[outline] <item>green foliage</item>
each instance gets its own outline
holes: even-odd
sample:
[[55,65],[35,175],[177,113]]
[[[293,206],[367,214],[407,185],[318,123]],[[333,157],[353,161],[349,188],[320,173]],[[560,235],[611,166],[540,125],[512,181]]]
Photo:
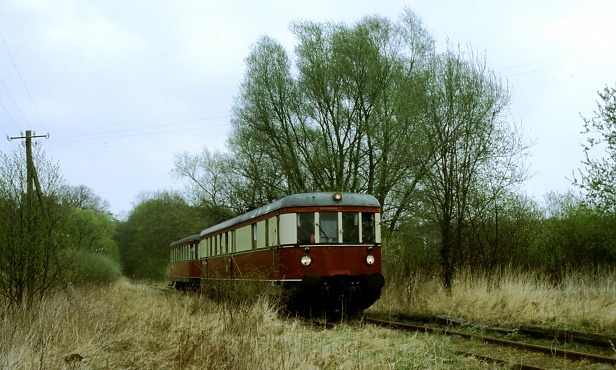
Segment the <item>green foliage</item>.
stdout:
[[425,74],[422,67],[433,50],[433,41],[414,14],[407,11],[398,23],[378,17],[367,17],[353,25],[329,23],[297,22],[291,27],[298,40],[294,57],[290,56],[280,43],[269,37],[260,38],[246,59],[247,70],[233,112],[233,131],[229,139],[230,154],[204,152],[201,157],[179,156],[176,160],[176,173],[191,180],[195,190],[210,204],[241,211],[272,201],[290,193],[333,190],[372,193],[382,202],[388,223],[392,225],[409,210],[413,190],[425,165],[422,131],[418,129],[417,106],[423,99]]
[[482,198],[475,199],[471,202],[467,226],[463,232],[463,242],[456,257],[457,269],[485,273],[489,276],[491,272],[501,270],[505,267],[526,267],[532,260],[532,250],[538,239],[541,230],[543,214],[537,203],[526,196],[504,192],[500,197],[487,200]]
[[68,270],[69,279],[74,285],[87,284],[108,284],[117,281],[122,275],[121,267],[119,262],[111,257],[100,253],[83,250],[79,250],[72,256]]
[[[594,112],[595,116],[589,119],[584,118],[584,133],[588,136],[584,147],[585,159],[583,163],[585,167],[585,171],[580,170],[580,179],[575,179],[573,183],[587,192],[587,200],[592,206],[602,210],[612,212],[616,211],[616,87],[611,88],[606,86],[603,91],[598,93],[601,100],[597,102],[597,110]],[[604,152],[604,155],[597,154],[597,151]]]
[[169,244],[174,241],[193,233],[198,232],[208,226],[198,209],[189,205],[179,194],[168,192],[160,192],[146,197],[132,210],[126,222],[120,223],[117,230],[116,240],[120,250],[121,260],[125,274],[130,277],[160,279],[165,278],[165,270],[169,260]]
[[401,227],[391,234],[389,238],[383,242],[383,270],[387,277],[398,277],[412,278],[418,275],[427,276],[437,276],[440,272],[440,258],[438,250],[438,230],[434,230],[427,225],[422,225],[417,223],[412,220],[407,220]]
[[[488,275],[511,267],[520,268],[535,267],[535,247],[540,237],[540,233],[542,226],[542,214],[537,204],[526,197],[511,193],[499,198],[497,202],[485,203],[485,200],[477,200],[469,204],[469,214],[466,226],[461,232],[460,237],[461,242],[453,252],[452,256],[456,271],[466,271]],[[384,242],[383,255],[384,267],[389,275],[413,277],[418,274],[424,277],[432,277],[442,272],[443,267],[440,254],[441,238],[439,226],[428,222],[419,223],[413,219],[408,219]],[[483,209],[474,209],[480,204]]]
[[523,159],[527,144],[522,141],[519,132],[505,118],[510,99],[508,90],[487,66],[485,61],[472,55],[468,56],[459,50],[450,50],[431,59],[426,102],[419,107],[424,123],[423,127],[430,164],[421,179],[418,194],[426,212],[423,216],[427,222],[439,227],[440,241],[439,251],[441,256],[444,285],[450,287],[457,266],[465,262],[465,234],[472,219],[479,213],[484,212],[490,203],[525,179]]
[[28,154],[18,151],[13,156],[1,155],[0,160],[0,216],[3,220],[0,224],[0,296],[4,296],[11,305],[30,305],[36,299],[42,298],[49,290],[63,284],[66,290],[69,281],[76,284],[92,282],[102,283],[115,281],[121,274],[118,249],[111,237],[114,232],[115,224],[110,214],[105,211],[106,203],[85,186],[71,187],[65,184],[59,172],[59,167],[46,160],[42,151],[34,149],[30,165],[26,166]]
[[433,39],[413,12],[406,10],[397,23],[374,15],[351,25],[337,23],[295,22],[291,28],[298,42],[291,57],[279,42],[266,36],[259,39],[246,59],[246,71],[233,112],[228,154],[204,152],[201,159],[184,155],[176,160],[176,173],[191,180],[197,193],[214,206],[222,205],[235,209],[254,207],[290,193],[334,190],[373,193],[382,205],[382,222],[391,234],[408,219],[437,231],[445,284],[449,285],[456,265],[469,262],[466,233],[471,219],[484,224],[473,212],[483,212],[488,204],[526,178],[522,158],[527,147],[516,128],[505,119],[510,96],[507,88],[481,58],[450,49],[441,55],[435,52]]
[[534,252],[535,262],[532,266],[536,269],[545,269],[554,279],[558,279],[568,272],[573,271],[591,271],[602,268],[616,266],[616,215],[599,211],[588,207],[581,198],[568,193],[560,196],[552,194],[550,199],[552,208],[549,217],[543,221],[540,239],[536,245]]
[[[0,238],[0,296],[5,297],[9,305],[31,305],[35,299],[40,299],[52,288],[60,284],[62,275],[67,262],[58,256],[65,244],[65,235],[63,228],[70,212],[70,206],[64,201],[62,190],[63,180],[59,173],[58,167],[45,159],[42,152],[34,151],[33,156],[26,161],[26,153],[17,150],[12,156],[1,154],[0,159]],[[39,166],[35,166],[31,162],[36,162]]]
[[68,247],[78,250],[104,255],[114,260],[119,261],[119,251],[116,243],[112,238],[115,232],[116,225],[113,219],[109,214],[91,209],[77,208],[73,208],[65,226],[66,242]]
[[[446,287],[452,283],[456,269],[493,273],[508,266],[547,269],[554,275],[566,268],[580,269],[602,263],[614,265],[614,218],[611,214],[616,208],[616,88],[604,88],[594,119],[584,119],[587,136],[585,171],[575,183],[587,192],[586,207],[557,204],[547,220],[535,202],[516,192],[516,186],[527,179],[525,159],[530,144],[524,140],[518,127],[509,121],[507,111],[511,98],[508,86],[489,68],[485,58],[450,47],[442,54],[435,53],[433,39],[412,12],[406,11],[397,23],[378,17],[367,17],[354,24],[296,22],[291,26],[298,42],[291,56],[278,41],[266,36],[259,39],[246,59],[246,72],[233,111],[228,153],[204,151],[201,155],[180,155],[176,160],[176,175],[191,179],[193,203],[201,205],[212,221],[270,202],[289,193],[334,190],[373,193],[382,204],[385,268],[405,273],[441,271]],[[598,159],[591,150],[606,150],[607,157]],[[131,233],[140,233],[137,226],[132,225]]]

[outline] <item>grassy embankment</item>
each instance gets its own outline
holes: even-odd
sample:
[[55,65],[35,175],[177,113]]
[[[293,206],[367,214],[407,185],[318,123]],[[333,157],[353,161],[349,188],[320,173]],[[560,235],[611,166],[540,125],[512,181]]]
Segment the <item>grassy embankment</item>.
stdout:
[[348,325],[341,325],[331,330],[318,329],[300,320],[280,318],[269,302],[262,300],[249,304],[234,306],[216,303],[192,294],[170,294],[137,286],[124,280],[111,286],[91,289],[77,289],[75,302],[69,305],[62,293],[46,299],[36,312],[14,312],[5,316],[0,327],[0,368],[135,369],[175,369],[198,368],[225,369],[358,369],[406,368],[417,366],[421,368],[446,368],[453,366],[485,367],[480,361],[449,353],[447,338],[421,334],[411,335],[368,326],[360,330]]
[[528,325],[543,325],[549,327],[575,329],[611,334],[616,333],[616,276],[608,271],[592,275],[572,274],[565,276],[559,284],[554,284],[540,274],[513,272],[509,271],[498,277],[477,277],[467,273],[460,273],[454,282],[452,292],[449,296],[438,279],[396,279],[387,286],[381,298],[372,309],[390,313],[406,313],[430,315],[448,315],[479,323],[505,326]]
[[[360,328],[342,324],[328,331],[314,328],[300,320],[280,318],[272,304],[264,300],[249,304],[232,305],[215,303],[197,295],[168,294],[122,280],[108,287],[77,288],[75,302],[69,305],[63,293],[47,298],[35,311],[3,313],[0,325],[0,368],[135,369],[190,368],[243,369],[322,369],[443,368],[491,368],[495,366],[453,353],[450,338],[418,333],[408,334],[367,326]],[[616,332],[616,280],[608,275],[595,277],[592,281],[572,277],[559,287],[554,287],[531,276],[512,275],[499,281],[498,287],[480,279],[462,279],[457,281],[451,296],[447,296],[436,281],[389,285],[382,298],[372,310],[378,311],[446,314],[506,325],[520,322],[591,328],[605,332]]]

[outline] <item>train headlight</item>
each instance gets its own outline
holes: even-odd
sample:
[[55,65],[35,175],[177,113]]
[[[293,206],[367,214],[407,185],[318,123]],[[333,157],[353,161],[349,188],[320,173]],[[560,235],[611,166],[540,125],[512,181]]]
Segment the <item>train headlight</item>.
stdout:
[[369,265],[373,265],[375,263],[375,259],[374,256],[371,255],[367,255],[366,258],[366,263]]
[[337,202],[342,200],[342,194],[338,192],[336,192],[333,196],[333,200]]
[[302,256],[300,261],[303,266],[309,266],[312,262],[312,258],[308,255],[307,254]]

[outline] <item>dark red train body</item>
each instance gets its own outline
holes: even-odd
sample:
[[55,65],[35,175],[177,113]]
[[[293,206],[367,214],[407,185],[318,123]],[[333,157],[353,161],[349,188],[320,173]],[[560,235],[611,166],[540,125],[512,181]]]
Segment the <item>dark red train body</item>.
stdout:
[[171,252],[170,276],[173,284],[179,290],[190,288],[199,288],[202,273],[201,268],[202,265],[198,257],[198,247],[200,239],[200,234],[193,234],[170,244]]
[[171,280],[178,289],[199,285],[203,290],[220,282],[256,281],[281,286],[288,293],[289,305],[300,310],[337,311],[357,312],[369,307],[379,298],[385,280],[381,272],[380,205],[372,195],[348,193],[307,193],[291,195],[280,200],[209,228],[171,244]]

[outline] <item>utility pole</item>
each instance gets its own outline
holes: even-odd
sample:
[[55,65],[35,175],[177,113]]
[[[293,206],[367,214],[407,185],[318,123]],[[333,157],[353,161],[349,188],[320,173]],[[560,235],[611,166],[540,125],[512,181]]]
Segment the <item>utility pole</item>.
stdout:
[[26,159],[27,181],[27,196],[30,202],[32,194],[36,185],[37,192],[37,196],[42,207],[42,192],[36,171],[33,159],[32,150],[32,138],[49,138],[49,134],[45,135],[35,135],[31,130],[27,130],[25,136],[9,137],[9,141],[18,139],[22,140],[25,139],[26,147]]
[[[35,192],[40,208],[44,211],[45,216],[49,218],[49,213],[44,201],[42,190],[35,167],[32,150],[32,139],[37,138],[49,138],[49,134],[45,135],[37,135],[30,130],[26,130],[25,136],[8,137],[9,141],[14,140],[25,140],[26,148],[26,160],[27,182],[27,190],[26,197],[29,207],[33,207],[33,192]],[[69,300],[72,302],[74,298],[72,287],[66,276],[64,269],[62,266],[55,250],[51,253],[54,261]]]

